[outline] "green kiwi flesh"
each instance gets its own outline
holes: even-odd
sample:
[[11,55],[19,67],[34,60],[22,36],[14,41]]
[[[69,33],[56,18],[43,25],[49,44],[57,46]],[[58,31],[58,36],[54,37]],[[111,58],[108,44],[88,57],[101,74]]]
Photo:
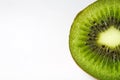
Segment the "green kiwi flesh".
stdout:
[[69,41],[69,46],[71,54],[73,58],[78,65],[80,67],[89,74],[97,79],[102,80],[120,80],[120,0],[98,0],[90,5],[78,14],[74,20],[70,30]]

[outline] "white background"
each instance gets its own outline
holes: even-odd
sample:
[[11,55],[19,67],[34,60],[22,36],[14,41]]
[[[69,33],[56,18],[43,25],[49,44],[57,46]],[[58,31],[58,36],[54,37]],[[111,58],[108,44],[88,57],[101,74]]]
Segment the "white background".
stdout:
[[78,12],[85,8],[88,5],[95,1],[96,0],[0,0],[0,80],[95,80],[90,76],[80,69],[73,60],[69,51],[68,36],[69,38],[69,31],[74,18]]

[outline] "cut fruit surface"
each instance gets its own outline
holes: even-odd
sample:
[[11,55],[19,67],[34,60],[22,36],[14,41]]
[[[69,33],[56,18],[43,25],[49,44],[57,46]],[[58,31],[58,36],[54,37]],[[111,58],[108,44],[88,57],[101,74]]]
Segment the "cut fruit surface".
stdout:
[[104,32],[100,33],[98,39],[98,43],[102,45],[105,45],[109,47],[115,48],[116,46],[120,45],[120,31],[113,26],[112,25],[109,29]]
[[92,76],[99,80],[120,80],[120,0],[99,0],[90,5],[78,14],[74,20],[70,30],[69,41],[69,46],[71,54],[73,58],[79,67],[83,69],[84,71],[88,73]]

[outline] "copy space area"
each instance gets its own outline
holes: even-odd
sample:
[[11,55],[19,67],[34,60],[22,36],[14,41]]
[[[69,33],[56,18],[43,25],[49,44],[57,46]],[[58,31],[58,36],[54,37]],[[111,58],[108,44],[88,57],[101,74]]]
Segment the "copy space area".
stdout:
[[93,78],[87,74],[76,65],[70,54],[69,49],[68,39],[69,35],[69,31],[74,18],[77,13],[84,8],[89,4],[93,2],[94,0],[65,0],[58,0],[60,1],[54,0],[0,0],[0,80],[93,80]]

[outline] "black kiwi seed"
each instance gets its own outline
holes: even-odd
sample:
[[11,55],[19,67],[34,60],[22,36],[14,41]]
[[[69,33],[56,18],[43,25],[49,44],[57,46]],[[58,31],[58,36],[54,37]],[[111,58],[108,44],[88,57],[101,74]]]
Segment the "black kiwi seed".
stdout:
[[[97,1],[90,5],[78,14],[74,20],[70,30],[69,41],[69,46],[71,54],[73,58],[80,68],[81,68],[95,78],[99,80],[120,80],[120,36],[119,38],[120,32],[120,0],[97,0]],[[80,45],[82,46],[77,46]],[[108,36],[105,36],[106,35]]]
[[102,48],[105,48],[105,45],[102,45]]

